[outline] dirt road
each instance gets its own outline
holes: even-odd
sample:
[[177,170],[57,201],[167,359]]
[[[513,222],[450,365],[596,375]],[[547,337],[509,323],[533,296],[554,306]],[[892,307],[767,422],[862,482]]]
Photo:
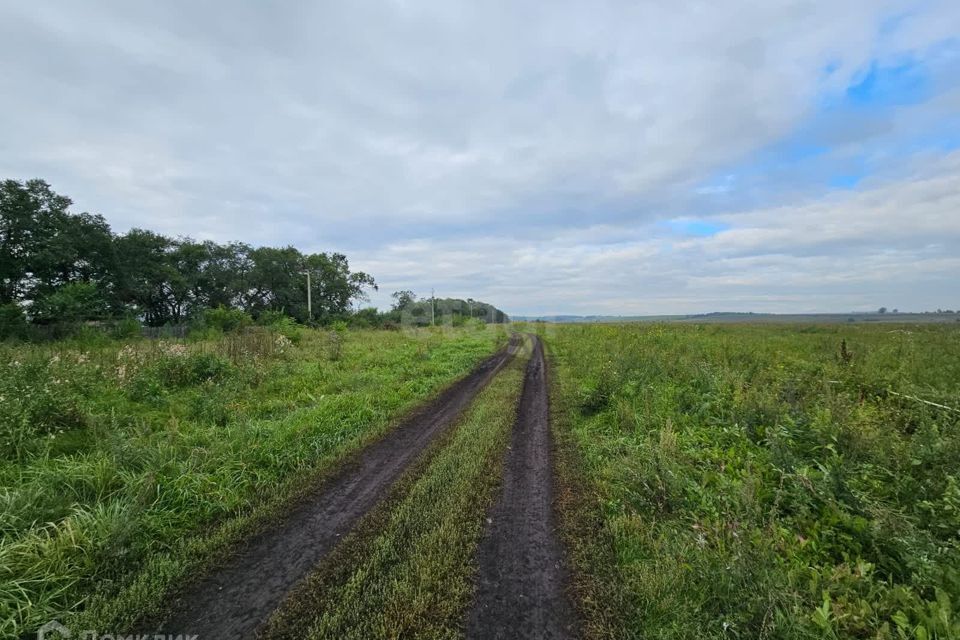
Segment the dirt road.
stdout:
[[553,481],[546,366],[542,343],[535,337],[534,350],[526,370],[519,411],[505,465],[502,493],[489,515],[489,522],[478,551],[479,574],[475,599],[467,619],[466,634],[468,639],[569,638],[576,636],[572,604],[567,595],[567,575],[563,562],[563,553],[555,530],[556,520],[553,510]]
[[441,393],[436,399],[415,412],[380,440],[360,452],[313,495],[297,507],[278,525],[257,535],[245,544],[228,563],[189,589],[178,600],[177,613],[162,626],[162,633],[198,635],[201,640],[251,637],[280,604],[284,597],[388,491],[391,486],[432,440],[452,425],[477,394],[511,358],[517,347],[515,339],[510,345],[485,361],[468,376]]

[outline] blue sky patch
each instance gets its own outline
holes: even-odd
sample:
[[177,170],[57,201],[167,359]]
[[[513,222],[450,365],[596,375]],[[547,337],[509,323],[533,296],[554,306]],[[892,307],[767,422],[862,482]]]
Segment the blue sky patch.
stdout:
[[861,174],[839,174],[831,177],[828,183],[831,187],[841,189],[852,189],[857,186],[864,176]]
[[[694,187],[691,194],[697,201],[697,213],[726,211],[756,204],[777,202],[780,197],[788,200],[801,190],[853,190],[862,188],[864,180],[880,172],[895,173],[898,161],[918,153],[933,152],[947,153],[960,148],[960,118],[941,107],[926,108],[946,92],[960,87],[960,38],[951,38],[933,43],[922,53],[905,54],[895,59],[873,59],[865,64],[839,89],[834,82],[813,100],[806,115],[785,135],[735,162],[717,167]],[[824,79],[848,73],[839,60],[830,59],[821,69]],[[898,28],[906,16],[898,15],[888,19],[882,30],[887,33]]]
[[911,60],[895,66],[882,66],[875,61],[865,73],[857,78],[845,91],[845,99],[852,107],[879,107],[918,104],[928,99],[932,93],[932,83],[922,63]]
[[673,233],[684,235],[702,237],[707,237],[715,235],[730,228],[730,225],[717,221],[697,219],[675,219],[664,222],[665,224]]

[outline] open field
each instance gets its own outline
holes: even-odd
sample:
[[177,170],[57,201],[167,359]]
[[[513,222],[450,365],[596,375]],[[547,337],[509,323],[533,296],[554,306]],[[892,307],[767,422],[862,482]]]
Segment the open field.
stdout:
[[950,310],[931,312],[869,312],[786,314],[762,313],[721,312],[701,314],[679,315],[622,316],[606,315],[582,316],[565,315],[553,316],[526,316],[514,317],[515,321],[540,321],[565,324],[584,323],[592,324],[603,323],[623,324],[631,323],[736,324],[742,323],[757,324],[838,324],[842,323],[927,324],[960,323],[960,313]]
[[562,521],[573,558],[588,635],[600,638],[954,638],[960,636],[960,377],[960,329],[950,326],[687,326],[657,325],[569,325],[544,328],[554,365],[554,425],[561,439]]
[[956,638],[960,632],[960,328],[950,325],[821,325],[537,324],[538,340],[493,328],[315,331],[291,325],[189,341],[116,341],[101,337],[42,345],[2,346],[2,537],[0,541],[0,637],[23,637],[54,617],[74,628],[219,637],[326,638],[588,637],[595,638]]
[[156,615],[163,596],[194,574],[215,563],[240,539],[248,536],[352,452],[382,435],[396,418],[468,371],[507,339],[501,331],[473,327],[457,330],[326,332],[299,330],[288,335],[266,331],[199,342],[102,341],[0,347],[0,440],[3,456],[0,466],[0,636],[25,634],[53,617],[89,628],[126,628],[144,616]]

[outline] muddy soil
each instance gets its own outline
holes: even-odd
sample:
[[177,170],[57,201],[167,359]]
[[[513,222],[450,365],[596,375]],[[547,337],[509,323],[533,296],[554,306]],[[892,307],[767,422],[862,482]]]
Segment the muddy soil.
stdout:
[[568,575],[558,534],[553,506],[554,489],[546,364],[541,342],[535,337],[534,350],[527,366],[517,420],[506,456],[502,493],[488,515],[488,523],[477,554],[479,568],[475,597],[466,621],[466,636],[470,639],[493,639],[572,638],[578,635],[572,602],[568,594]]
[[293,509],[283,521],[251,538],[222,566],[190,587],[180,596],[172,610],[176,612],[161,628],[161,633],[198,635],[200,640],[252,637],[289,592],[354,526],[357,522],[381,500],[404,471],[433,440],[451,426],[479,392],[511,358],[519,343],[514,339],[510,345],[485,361],[470,374],[444,391],[434,400],[414,412],[381,439],[359,452],[312,495]]

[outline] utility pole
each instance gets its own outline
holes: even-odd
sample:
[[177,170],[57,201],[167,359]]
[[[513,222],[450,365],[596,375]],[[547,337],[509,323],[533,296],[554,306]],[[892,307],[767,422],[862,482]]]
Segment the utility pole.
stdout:
[[312,322],[312,302],[311,279],[311,275],[309,271],[302,272],[306,275],[308,317],[308,322]]
[[435,326],[435,299],[434,290],[435,289],[431,288],[431,326]]

